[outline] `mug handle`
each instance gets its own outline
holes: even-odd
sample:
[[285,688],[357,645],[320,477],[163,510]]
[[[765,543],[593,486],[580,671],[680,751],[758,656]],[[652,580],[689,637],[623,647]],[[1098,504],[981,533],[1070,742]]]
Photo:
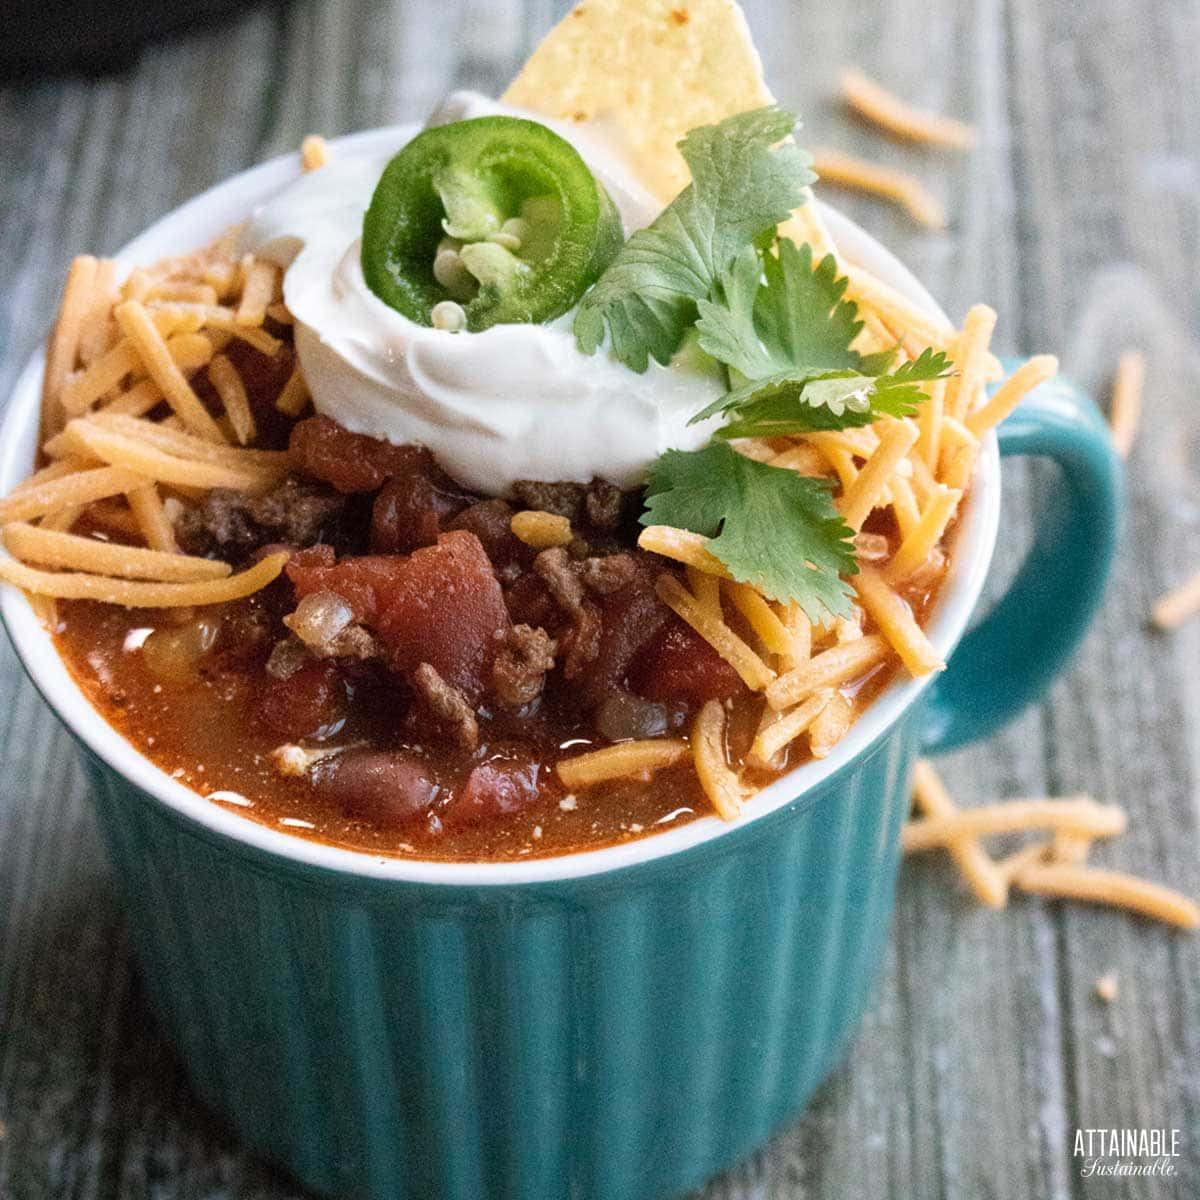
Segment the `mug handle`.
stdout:
[[[1059,467],[1059,479],[1042,503],[1037,519],[1035,540],[1008,591],[981,622],[963,637],[942,675],[930,686],[922,734],[923,753],[938,754],[993,734],[1037,698],[1064,667],[1097,611],[1114,558],[1123,504],[1123,473],[1107,425],[1091,398],[1060,377],[1035,389],[997,429],[1001,457],[1032,455],[1049,459]],[[1020,365],[1022,360],[1005,360],[1006,372]]]

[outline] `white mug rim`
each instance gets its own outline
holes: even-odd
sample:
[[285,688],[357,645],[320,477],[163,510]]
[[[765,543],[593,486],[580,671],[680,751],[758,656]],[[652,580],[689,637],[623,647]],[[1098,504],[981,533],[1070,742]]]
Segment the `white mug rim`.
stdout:
[[[98,713],[74,681],[24,595],[13,587],[1,586],[0,610],[19,658],[45,700],[76,737],[113,771],[186,821],[276,858],[339,873],[401,883],[478,887],[544,883],[602,874],[669,857],[728,835],[796,801],[853,761],[899,721],[933,679],[896,678],[874,701],[829,757],[796,767],[752,797],[739,820],[729,823],[710,815],[678,827],[602,848],[548,857],[486,862],[464,862],[385,856],[309,840],[262,824],[184,786],[140,753]],[[280,156],[227,179],[170,212],[128,244],[115,256],[123,268],[196,246],[249,215],[251,208],[299,175],[298,155]],[[988,435],[960,525],[948,575],[927,629],[932,643],[946,658],[964,631],[976,605],[989,568],[998,528],[1000,487],[998,451],[994,435]],[[16,382],[0,432],[0,495],[5,494],[29,472],[34,453],[44,352],[33,354]],[[886,249],[838,211],[820,205],[841,251],[936,315],[942,310],[915,277]],[[403,144],[419,127],[407,124],[368,130],[330,141],[332,154],[376,153]]]

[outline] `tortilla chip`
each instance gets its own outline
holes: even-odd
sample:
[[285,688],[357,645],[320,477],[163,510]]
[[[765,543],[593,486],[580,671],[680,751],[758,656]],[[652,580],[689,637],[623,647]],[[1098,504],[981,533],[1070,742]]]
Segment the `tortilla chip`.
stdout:
[[576,121],[599,119],[613,121],[624,139],[639,178],[665,204],[691,180],[676,144],[688,131],[773,102],[742,9],[730,0],[583,0],[542,41],[504,95],[503,101],[547,116]]

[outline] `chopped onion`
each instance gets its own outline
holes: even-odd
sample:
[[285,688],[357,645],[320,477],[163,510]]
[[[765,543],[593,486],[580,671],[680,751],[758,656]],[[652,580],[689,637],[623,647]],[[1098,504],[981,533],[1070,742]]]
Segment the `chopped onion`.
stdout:
[[175,627],[160,627],[148,635],[142,644],[141,650],[146,668],[158,679],[171,684],[186,685],[195,681],[198,676],[200,662],[214,646],[220,633],[220,621],[209,614]]
[[305,596],[292,614],[283,618],[284,623],[308,646],[320,647],[328,644],[353,621],[353,613],[342,597],[331,591],[318,591]]

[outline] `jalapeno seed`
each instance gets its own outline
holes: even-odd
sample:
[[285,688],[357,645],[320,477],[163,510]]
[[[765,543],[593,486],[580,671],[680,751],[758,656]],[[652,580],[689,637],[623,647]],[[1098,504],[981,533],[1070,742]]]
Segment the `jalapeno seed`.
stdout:
[[459,332],[466,328],[467,322],[466,313],[461,305],[451,300],[438,302],[434,307],[431,314],[433,328],[449,332]]

